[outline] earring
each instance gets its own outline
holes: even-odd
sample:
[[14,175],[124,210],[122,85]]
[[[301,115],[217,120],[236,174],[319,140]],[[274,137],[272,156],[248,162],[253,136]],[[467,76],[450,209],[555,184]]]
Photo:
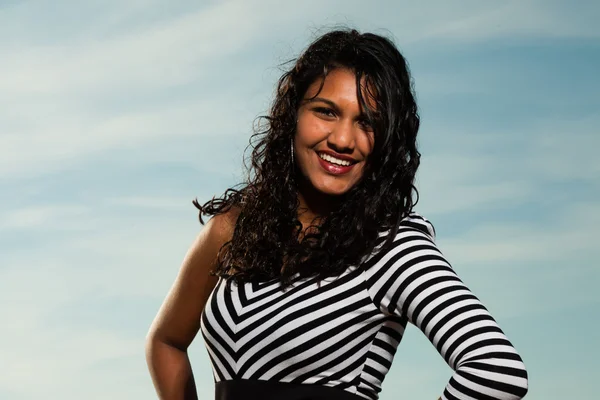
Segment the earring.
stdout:
[[291,140],[291,158],[292,168],[294,165],[294,148],[293,137]]

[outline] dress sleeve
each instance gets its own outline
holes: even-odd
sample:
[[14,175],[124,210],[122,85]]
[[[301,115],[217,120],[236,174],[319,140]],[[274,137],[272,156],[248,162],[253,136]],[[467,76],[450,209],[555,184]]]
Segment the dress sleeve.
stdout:
[[375,256],[367,262],[366,279],[373,302],[383,313],[406,318],[423,332],[454,372],[441,397],[445,400],[497,399],[514,400],[523,398],[528,390],[527,372],[520,356],[486,308],[461,280],[435,244],[435,230],[428,220],[416,214],[412,214],[403,221],[390,249]]

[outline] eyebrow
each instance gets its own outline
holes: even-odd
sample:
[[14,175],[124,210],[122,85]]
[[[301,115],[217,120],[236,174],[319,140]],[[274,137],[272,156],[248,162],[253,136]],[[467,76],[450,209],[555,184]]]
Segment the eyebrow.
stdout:
[[322,102],[327,104],[331,107],[337,111],[339,111],[339,107],[332,101],[331,100],[320,97],[317,97],[313,98],[307,99],[306,98],[305,103],[320,102]]

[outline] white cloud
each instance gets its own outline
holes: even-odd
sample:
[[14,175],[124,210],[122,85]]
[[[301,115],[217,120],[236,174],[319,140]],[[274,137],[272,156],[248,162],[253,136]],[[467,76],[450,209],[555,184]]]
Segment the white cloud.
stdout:
[[177,197],[152,197],[131,196],[127,197],[110,197],[104,200],[105,203],[110,206],[125,206],[130,207],[166,210],[183,209],[189,209],[190,207],[191,200]]
[[[452,42],[475,43],[498,38],[559,38],[563,37],[572,38],[598,38],[600,34],[594,22],[600,14],[600,8],[593,4],[581,4],[576,13],[574,8],[568,6],[564,7],[560,3],[547,1],[511,1],[488,3],[483,3],[479,1],[470,0],[458,2],[440,2],[426,12],[421,12],[418,22],[421,28],[414,40],[418,42],[426,40],[438,40]],[[413,11],[423,10],[419,7],[414,7]],[[415,12],[418,20],[419,15]]]
[[494,315],[501,318],[539,314],[543,315],[597,303],[600,299],[595,287],[600,275],[591,260],[600,257],[596,239],[600,236],[600,205],[596,203],[584,203],[572,202],[567,208],[556,210],[551,219],[541,223],[512,221],[488,223],[469,222],[470,228],[465,233],[450,236],[438,231],[438,245],[460,276],[478,293],[482,293],[484,301],[494,305],[493,310]]
[[185,83],[203,74],[209,65],[240,50],[263,32],[260,24],[265,16],[261,13],[253,13],[250,2],[220,2],[220,3],[173,19],[158,21],[119,36],[101,40],[90,38],[84,42],[29,47],[13,49],[0,68],[0,88],[2,93],[23,96],[28,95],[85,94],[120,90],[124,87],[131,89],[143,87],[147,89]]
[[559,181],[574,181],[581,180],[597,186],[600,173],[600,158],[597,154],[597,149],[600,145],[600,114],[576,120],[554,121],[542,125],[544,129],[540,129],[540,133],[531,142],[532,155],[525,160],[525,168],[542,179],[549,179]]
[[132,146],[162,137],[172,138],[177,135],[197,134],[199,130],[205,135],[212,131],[229,132],[238,127],[236,119],[214,117],[233,106],[231,88],[218,93],[203,94],[201,99],[182,104],[178,101],[141,110],[120,110],[110,114],[94,109],[96,103],[90,100],[108,96],[118,103],[119,97],[142,91],[150,96],[160,96],[157,90],[202,79],[209,80],[210,75],[224,70],[219,64],[264,32],[261,27],[264,14],[251,12],[253,7],[245,2],[224,2],[214,6],[170,20],[157,22],[136,31],[106,40],[89,40],[82,42],[11,49],[0,66],[0,104],[4,104],[5,113],[0,122],[4,126],[0,141],[0,176],[13,178],[49,172],[63,168],[71,168],[86,159],[87,155],[117,147]]
[[68,220],[71,218],[76,218],[90,211],[88,208],[79,204],[71,204],[59,205],[49,204],[51,205],[34,206],[23,208],[7,210],[0,216],[0,231],[5,230],[24,230],[46,226],[58,223],[64,220]]
[[[70,311],[78,311],[77,303],[84,307],[91,301],[118,298],[124,301],[143,299],[156,304],[156,309],[174,279],[186,249],[199,229],[199,225],[191,214],[187,224],[178,219],[170,222],[164,218],[153,218],[153,214],[129,220],[116,215],[108,216],[96,210],[95,215],[85,214],[70,222],[74,230],[79,225],[78,235],[52,238],[52,246],[41,246],[20,250],[5,250],[0,260],[0,319],[11,322],[3,325],[3,339],[0,346],[3,361],[0,367],[0,387],[31,398],[49,397],[78,398],[104,398],[118,396],[128,396],[129,390],[140,391],[147,397],[151,391],[151,382],[116,381],[115,371],[129,358],[138,362],[126,361],[129,369],[121,371],[130,379],[140,374],[147,375],[143,359],[143,347],[145,331],[127,334],[111,327],[101,327],[102,321],[111,320],[110,315],[90,315],[90,320],[99,319],[90,327],[70,319]],[[112,370],[98,371],[95,366],[107,362],[117,364]],[[140,321],[140,314],[132,314],[129,320],[149,326],[151,320]],[[56,217],[63,212],[62,207],[54,207]],[[82,315],[98,312],[93,310],[81,310]],[[85,390],[93,390],[91,396],[83,395]],[[149,310],[140,308],[141,316]],[[30,385],[33,378],[37,385]]]
[[37,175],[75,167],[90,157],[115,148],[129,148],[134,150],[136,146],[154,142],[158,139],[172,140],[177,137],[191,136],[200,133],[207,136],[216,131],[217,121],[220,132],[232,132],[237,126],[238,121],[220,118],[215,122],[213,109],[224,100],[213,99],[182,106],[171,106],[161,110],[150,110],[138,112],[128,112],[107,117],[100,116],[60,114],[43,120],[33,120],[26,131],[19,131],[0,136],[0,145],[2,156],[0,160],[0,177],[11,179]]
[[580,188],[597,189],[600,172],[600,158],[596,156],[596,150],[600,144],[600,135],[596,134],[599,122],[597,117],[588,117],[573,121],[553,120],[528,122],[509,131],[476,132],[466,131],[459,132],[450,127],[429,127],[422,135],[432,135],[431,142],[435,144],[435,149],[424,154],[416,183],[421,196],[418,207],[424,214],[433,216],[454,214],[461,211],[469,212],[485,206],[518,206],[534,201],[541,202],[566,197],[569,202],[580,202],[584,201],[577,192],[568,193],[554,190],[552,185],[563,184],[576,184]]
[[441,214],[446,215],[458,212],[479,209],[483,207],[496,205],[511,206],[519,205],[530,199],[534,189],[525,182],[518,182],[479,183],[463,184],[449,180],[443,184],[437,185],[428,181],[420,193],[421,198],[417,207],[423,210],[426,215],[434,217]]
[[542,261],[565,260],[584,251],[593,251],[596,247],[596,242],[600,229],[593,226],[584,227],[571,221],[564,226],[555,227],[539,226],[531,224],[519,224],[512,221],[508,223],[501,223],[477,225],[466,234],[443,240],[443,246],[452,258],[465,265],[495,265],[512,261]]

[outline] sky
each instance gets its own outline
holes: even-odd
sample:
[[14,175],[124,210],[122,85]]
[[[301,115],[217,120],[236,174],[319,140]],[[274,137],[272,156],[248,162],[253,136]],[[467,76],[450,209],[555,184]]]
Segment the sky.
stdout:
[[[421,199],[414,210],[434,222],[438,244],[464,282],[485,304],[524,359],[530,376],[530,400],[582,399],[596,397],[600,355],[596,331],[600,330],[600,271],[597,260],[600,256],[600,97],[600,3],[593,1],[517,0],[495,1],[301,1],[248,0],[214,1],[100,0],[0,1],[0,322],[0,399],[145,399],[156,398],[143,353],[147,330],[177,274],[186,252],[201,228],[192,200],[206,201],[243,179],[242,160],[256,117],[267,112],[283,62],[293,58],[318,35],[341,25],[390,36],[408,61],[412,71],[422,123],[418,138],[423,160],[416,180]],[[384,384],[380,399],[436,399],[453,373],[418,328],[409,327]],[[199,334],[189,350],[200,398],[212,399],[214,387],[208,354]]]

